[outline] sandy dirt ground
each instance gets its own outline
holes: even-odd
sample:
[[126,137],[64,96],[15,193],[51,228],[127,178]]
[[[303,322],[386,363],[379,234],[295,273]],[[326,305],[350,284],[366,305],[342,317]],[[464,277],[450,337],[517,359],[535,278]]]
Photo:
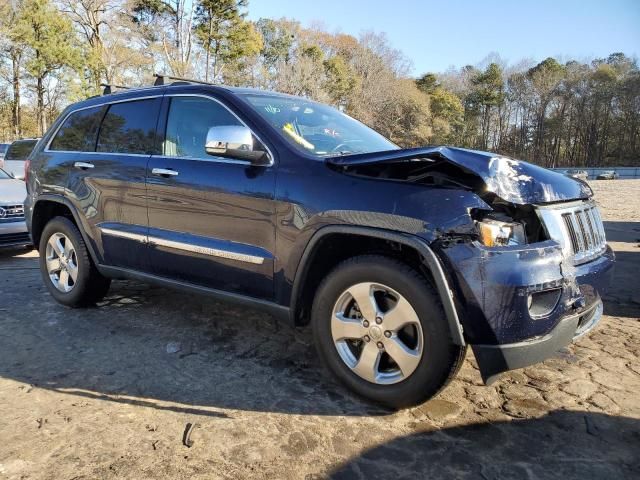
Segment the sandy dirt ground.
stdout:
[[[438,397],[416,408],[393,413],[360,400],[330,379],[319,366],[309,331],[278,324],[267,315],[214,302],[208,299],[126,281],[115,281],[106,300],[94,309],[70,310],[55,303],[45,290],[38,271],[36,253],[13,252],[0,254],[0,478],[19,479],[161,478],[165,479],[254,478],[275,479],[366,478],[420,479],[425,478],[563,478],[603,478],[609,480],[640,477],[640,193],[640,181],[593,182],[605,219],[608,237],[619,258],[614,285],[605,302],[605,316],[597,330],[541,365],[510,373],[492,387],[483,387],[471,352],[457,379]],[[190,448],[183,443],[186,425],[191,424]]]

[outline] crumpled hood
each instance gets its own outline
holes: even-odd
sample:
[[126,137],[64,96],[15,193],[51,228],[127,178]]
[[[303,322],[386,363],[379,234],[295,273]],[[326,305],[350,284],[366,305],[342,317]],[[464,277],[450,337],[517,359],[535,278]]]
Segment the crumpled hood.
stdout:
[[328,158],[327,162],[337,166],[363,165],[384,162],[392,162],[423,159],[437,160],[442,159],[452,163],[467,171],[480,177],[486,186],[486,190],[507,201],[516,204],[538,204],[590,198],[593,194],[591,188],[583,182],[524,161],[516,160],[493,153],[442,146],[394,150],[382,152],[359,154]]
[[24,204],[27,194],[25,182],[17,179],[0,179],[0,205],[11,205]]

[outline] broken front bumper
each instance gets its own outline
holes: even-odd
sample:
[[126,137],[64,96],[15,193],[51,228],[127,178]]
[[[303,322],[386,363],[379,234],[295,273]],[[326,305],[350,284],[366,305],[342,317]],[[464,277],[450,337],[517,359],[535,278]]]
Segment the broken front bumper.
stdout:
[[482,377],[485,384],[492,384],[500,374],[506,371],[525,367],[542,361],[552,356],[559,350],[581,336],[587,333],[595,327],[602,317],[603,309],[602,301],[598,300],[595,304],[585,311],[563,319],[558,324],[552,331],[545,336],[521,342],[501,345],[475,345],[471,346],[479,366]]
[[[449,267],[456,292],[456,298],[466,341],[473,348],[484,382],[492,382],[498,373],[540,362],[594,327],[602,315],[602,299],[610,282],[614,263],[614,254],[608,246],[602,255],[590,262],[575,266],[565,258],[559,245],[552,240],[535,245],[495,249],[486,248],[473,244],[460,244],[442,249],[439,253]],[[535,299],[551,292],[555,293],[547,309],[540,314],[536,309]]]

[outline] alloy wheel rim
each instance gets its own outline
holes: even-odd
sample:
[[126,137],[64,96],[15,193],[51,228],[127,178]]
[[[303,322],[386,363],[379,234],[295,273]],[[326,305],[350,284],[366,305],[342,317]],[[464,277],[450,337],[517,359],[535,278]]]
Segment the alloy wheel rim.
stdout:
[[424,342],[422,327],[417,314],[407,299],[391,288],[377,283],[365,282],[351,286],[340,295],[332,310],[331,331],[334,345],[341,359],[355,374],[371,383],[385,385],[397,383],[406,379],[416,370],[423,356]]
[[64,233],[55,233],[49,239],[47,243],[45,255],[45,261],[48,277],[57,290],[64,293],[70,293],[76,285],[78,273],[78,266],[76,250],[71,241]]

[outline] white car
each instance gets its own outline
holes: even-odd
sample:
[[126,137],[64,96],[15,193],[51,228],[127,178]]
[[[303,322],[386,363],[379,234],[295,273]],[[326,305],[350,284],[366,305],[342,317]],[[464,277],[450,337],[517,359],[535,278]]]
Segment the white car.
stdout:
[[0,248],[26,246],[31,245],[31,241],[25,221],[24,210],[24,203],[27,194],[25,182],[14,178],[5,171],[0,168]]
[[4,155],[4,165],[0,167],[17,179],[24,179],[24,175],[25,161],[37,143],[38,139],[23,139],[15,141],[9,146]]
[[0,143],[0,168],[4,167],[3,166],[3,160],[6,152],[10,144],[4,143]]

